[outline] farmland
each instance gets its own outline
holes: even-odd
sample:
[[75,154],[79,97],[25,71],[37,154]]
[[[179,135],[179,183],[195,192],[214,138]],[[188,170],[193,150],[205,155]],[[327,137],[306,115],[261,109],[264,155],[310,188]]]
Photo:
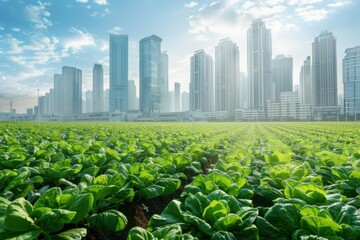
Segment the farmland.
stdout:
[[0,239],[118,239],[141,240],[159,239],[184,240],[198,239],[227,240],[239,239],[322,240],[355,240],[360,238],[360,124],[353,123],[39,123],[0,123]]

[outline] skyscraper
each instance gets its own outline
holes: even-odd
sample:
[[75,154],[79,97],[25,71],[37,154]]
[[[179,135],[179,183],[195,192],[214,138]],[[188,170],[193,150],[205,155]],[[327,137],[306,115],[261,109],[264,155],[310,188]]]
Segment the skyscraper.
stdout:
[[346,49],[345,54],[343,61],[343,72],[344,94],[345,110],[345,114],[350,115],[356,115],[360,113],[360,45],[352,48]]
[[209,112],[214,110],[214,86],[213,65],[213,61],[211,56],[205,53],[205,51],[201,49],[196,51],[190,60],[191,64],[190,69],[190,111],[200,111]]
[[245,74],[246,73],[240,72],[239,75],[239,81],[240,101],[239,99],[240,104],[239,108],[246,109],[248,108],[249,92],[249,87],[248,80]]
[[168,112],[168,75],[169,71],[168,66],[168,56],[166,52],[166,51],[162,53],[161,54],[161,64],[160,83],[160,111],[163,112]]
[[272,44],[271,35],[271,30],[266,28],[265,23],[261,19],[257,19],[252,22],[251,26],[247,32],[247,56],[249,87],[250,92],[249,95],[249,108],[253,110],[261,110],[266,111],[267,100],[271,100],[272,91],[271,72]]
[[54,74],[54,113],[59,114],[63,114],[63,106],[64,108],[63,101],[64,93],[62,75],[60,74]]
[[180,91],[181,93],[180,87],[180,83],[176,82],[174,84],[175,103],[175,112],[180,112]]
[[104,99],[103,93],[104,95],[103,84],[103,69],[101,64],[94,64],[93,71],[93,82],[92,101],[93,101],[92,108],[92,112],[100,112],[104,111],[104,103],[103,99]]
[[78,68],[65,66],[62,69],[63,91],[63,116],[72,116],[76,115],[81,114],[82,110],[82,74],[81,70],[77,69]]
[[237,105],[236,102],[236,86],[236,82],[239,78],[239,50],[236,44],[228,38],[221,40],[215,48],[215,111],[226,111],[232,116],[234,112]]
[[181,111],[186,112],[184,111],[189,111],[190,109],[190,96],[189,92],[183,91],[181,94]]
[[112,112],[116,111],[125,112],[128,110],[128,35],[110,34],[110,49],[109,47],[110,55],[110,83],[109,106],[109,111]]
[[336,45],[336,40],[331,32],[324,31],[316,38],[312,44],[312,76],[313,98],[313,105],[317,107],[332,106],[337,106],[338,103],[337,98],[337,68]]
[[94,94],[93,91],[88,90],[87,92],[86,90],[85,97],[85,102],[86,106],[85,111],[86,113],[90,113],[95,112],[93,106],[93,105],[95,102],[93,98]]
[[272,93],[275,94],[270,98],[274,101],[272,102],[280,103],[280,97],[282,92],[289,92],[293,91],[293,58],[291,57],[287,57],[284,55],[279,55],[274,59],[272,61],[272,83],[274,88]]
[[135,81],[133,80],[129,80],[128,91],[128,109],[131,110],[135,110],[137,109],[136,102],[136,88]]
[[300,100],[302,104],[312,104],[312,84],[311,69],[311,65],[310,56],[308,56],[304,62],[301,68],[300,75]]
[[161,73],[161,45],[162,39],[156,35],[152,35],[144,38],[140,41],[139,52],[139,67],[140,89],[140,112],[160,112],[160,81]]

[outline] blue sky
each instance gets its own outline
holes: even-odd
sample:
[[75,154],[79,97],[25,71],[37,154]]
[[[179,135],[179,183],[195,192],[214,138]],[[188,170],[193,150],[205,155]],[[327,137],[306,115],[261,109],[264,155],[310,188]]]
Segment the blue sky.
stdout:
[[53,73],[61,73],[61,66],[74,66],[83,70],[83,92],[92,88],[92,68],[94,63],[102,63],[104,67],[105,88],[108,88],[108,36],[111,31],[129,35],[129,78],[138,81],[138,44],[140,39],[155,33],[163,39],[162,49],[168,51],[169,59],[170,90],[175,82],[181,82],[181,90],[188,90],[190,57],[195,50],[203,48],[214,57],[214,48],[220,39],[230,37],[240,48],[240,70],[246,73],[246,32],[252,20],[261,17],[272,30],[273,44],[273,57],[278,54],[292,55],[294,59],[294,83],[298,83],[298,77],[301,65],[307,56],[311,54],[311,43],[320,32],[327,29],[333,32],[337,39],[339,92],[342,92],[342,79],[341,62],[346,48],[360,45],[360,2],[353,0],[260,0],[254,1],[232,0],[66,0],[0,0],[0,111],[8,111],[10,99],[18,112],[23,112],[26,108],[35,106],[36,100],[36,88],[43,94],[53,87]]

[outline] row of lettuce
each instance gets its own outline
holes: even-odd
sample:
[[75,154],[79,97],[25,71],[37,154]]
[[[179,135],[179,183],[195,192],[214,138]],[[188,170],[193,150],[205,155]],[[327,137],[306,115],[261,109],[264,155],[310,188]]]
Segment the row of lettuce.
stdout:
[[288,240],[353,240],[360,239],[360,162],[357,148],[359,131],[353,126],[345,125],[334,125],[337,129],[322,125],[292,124],[254,124],[241,141],[224,146],[233,149],[226,155],[220,156],[216,164],[212,165],[208,175],[199,175],[185,188],[181,197],[169,203],[162,213],[151,218],[147,229],[136,227],[129,232],[128,239],[200,239],[225,240],[246,239],[253,240],[260,239],[269,240],[273,239]]
[[308,239],[351,240],[360,239],[360,154],[357,148],[359,141],[357,127],[352,125],[282,124],[248,124],[220,123],[216,124],[169,124],[81,125],[71,124],[63,126],[42,124],[35,126],[5,125],[0,130],[0,239],[82,239],[97,230],[116,234],[124,230],[128,223],[127,217],[120,210],[138,199],[156,199],[163,196],[172,196],[182,182],[188,183],[180,196],[170,202],[162,213],[153,215],[146,229],[133,227],[126,238],[135,240],[148,239],[230,239],[281,239],[304,240]]
[[153,199],[171,195],[180,187],[181,181],[191,181],[191,178],[202,173],[205,165],[217,158],[218,154],[224,152],[223,143],[228,136],[242,131],[242,127],[229,124],[219,125],[216,129],[212,126],[198,126],[159,124],[106,124],[102,125],[88,124],[65,124],[65,126],[56,124],[43,124],[31,125],[7,124],[0,127],[0,239],[83,239],[88,233],[107,232],[106,238],[121,231],[127,226],[127,217],[119,210],[140,199]]

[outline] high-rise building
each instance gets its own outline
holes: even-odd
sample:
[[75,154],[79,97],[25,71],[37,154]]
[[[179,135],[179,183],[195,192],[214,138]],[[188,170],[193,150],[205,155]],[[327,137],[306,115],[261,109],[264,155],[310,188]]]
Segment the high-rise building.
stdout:
[[110,64],[110,85],[109,106],[109,110],[112,112],[116,111],[125,112],[128,110],[128,35],[110,34],[110,44],[109,48]]
[[181,90],[180,87],[180,83],[176,82],[175,81],[174,85],[175,103],[174,101],[175,105],[175,112],[180,112],[180,94]]
[[62,76],[61,74],[54,74],[54,113],[62,115],[64,110],[63,107],[64,107],[63,103],[64,93],[63,81]]
[[86,90],[85,97],[85,104],[86,106],[85,111],[86,113],[90,113],[95,112],[93,107],[95,106],[93,104],[95,103],[94,98],[93,100],[94,95],[93,91],[88,90],[87,92]]
[[136,88],[135,81],[133,80],[129,80],[128,89],[128,107],[129,110],[137,110],[138,108],[136,104],[136,99],[137,97],[136,92]]
[[50,104],[50,93],[48,92],[46,93],[45,94],[45,114],[50,114],[51,109]]
[[108,89],[107,88],[104,92],[104,111],[107,112],[109,111],[109,100],[110,90]]
[[92,108],[92,112],[103,112],[104,110],[104,98],[103,93],[104,95],[103,84],[103,69],[101,64],[94,64],[93,71],[93,82],[92,101],[93,101]]
[[272,94],[275,94],[270,98],[275,101],[273,102],[280,103],[281,97],[281,93],[284,92],[289,92],[293,91],[293,58],[291,57],[287,57],[284,55],[277,55],[276,58],[272,60],[272,72],[271,74],[272,78],[273,90]]
[[50,112],[48,113],[52,114],[54,113],[55,101],[55,95],[54,90],[52,87],[49,92],[50,94],[50,103],[49,110]]
[[300,100],[302,104],[312,104],[312,84],[311,69],[311,65],[310,56],[308,56],[304,62],[301,68],[300,75]]
[[271,69],[272,49],[271,30],[266,28],[265,23],[261,19],[257,19],[252,22],[251,26],[247,32],[247,60],[248,68],[249,94],[249,108],[253,110],[257,110],[266,111],[266,105],[269,100],[274,100],[271,97],[273,90],[271,78]]
[[161,53],[161,64],[160,83],[160,112],[168,112],[168,76],[169,72],[168,65],[168,55],[165,50],[165,52]]
[[162,39],[156,35],[152,35],[144,38],[140,41],[139,52],[139,67],[140,89],[140,105],[139,107],[141,112],[160,112],[160,97],[161,57],[161,45]]
[[215,111],[226,111],[230,114],[230,118],[235,113],[236,103],[236,98],[235,96],[239,93],[236,93],[236,82],[239,78],[239,50],[237,45],[228,38],[221,40],[215,48]]
[[249,92],[249,87],[248,80],[245,74],[245,73],[240,72],[239,75],[239,104],[240,102],[239,108],[243,109],[247,109],[248,108]]
[[190,109],[190,96],[189,92],[183,91],[181,95],[181,111],[186,112],[184,111],[189,111]]
[[210,112],[214,110],[214,86],[213,65],[213,61],[211,56],[205,53],[205,51],[201,49],[202,50],[197,50],[191,58],[190,75],[190,111],[199,111]]
[[360,113],[360,45],[352,48],[346,49],[345,54],[343,61],[343,75],[344,93],[345,115],[356,115]]
[[338,103],[337,98],[337,68],[336,45],[336,40],[332,33],[327,31],[324,31],[316,38],[312,44],[312,69],[311,67],[312,75],[313,99],[313,105],[317,107],[333,106],[337,106]]
[[72,116],[77,115],[82,113],[82,74],[81,70],[77,69],[78,68],[65,66],[62,69],[63,91],[63,112],[64,116]]

